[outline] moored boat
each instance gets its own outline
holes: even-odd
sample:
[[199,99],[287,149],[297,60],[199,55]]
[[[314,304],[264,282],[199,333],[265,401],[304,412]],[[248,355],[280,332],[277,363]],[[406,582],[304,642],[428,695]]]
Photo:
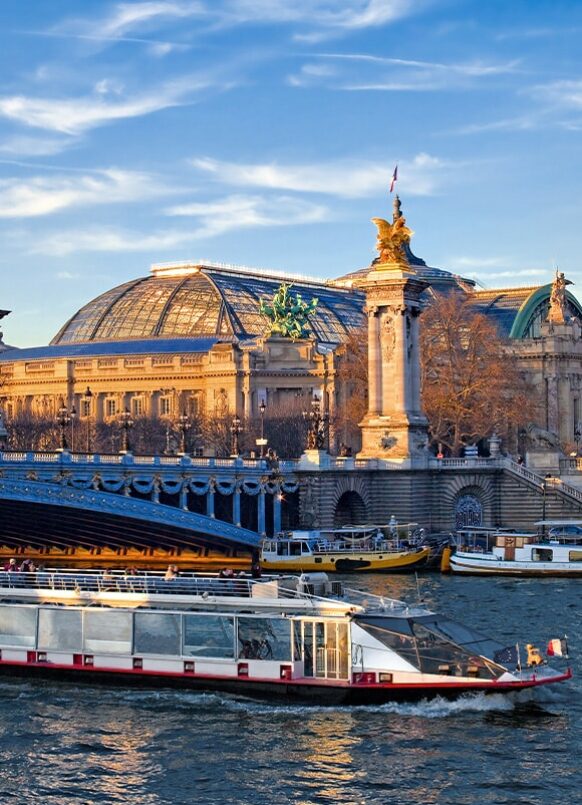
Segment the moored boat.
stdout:
[[[367,572],[401,572],[418,570],[426,564],[432,552],[430,546],[413,544],[406,538],[402,538],[393,526],[365,526],[322,530],[285,532],[262,541],[260,551],[261,567],[270,572]],[[407,526],[399,526],[400,531]]]
[[571,670],[554,670],[528,649],[531,665],[521,664],[518,649],[504,646],[470,628],[420,606],[349,589],[319,573],[296,577],[228,579],[193,575],[167,579],[155,574],[75,573],[57,572],[0,574],[0,672],[7,674],[30,674],[75,680],[219,690],[261,697],[295,698],[334,704],[369,704],[441,696],[452,698],[468,692],[507,693],[570,679]]
[[[541,521],[535,525],[541,530],[537,533],[520,533],[506,530],[478,528],[464,529],[457,532],[457,546],[449,561],[450,570],[454,573],[481,575],[546,576],[582,577],[582,528],[579,533],[564,526],[565,521]],[[575,527],[578,521],[566,525]]]

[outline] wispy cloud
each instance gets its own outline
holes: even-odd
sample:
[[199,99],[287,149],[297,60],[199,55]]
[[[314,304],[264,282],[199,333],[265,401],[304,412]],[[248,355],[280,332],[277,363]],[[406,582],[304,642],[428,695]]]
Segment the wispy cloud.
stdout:
[[[210,175],[223,184],[247,187],[257,187],[300,192],[317,193],[345,197],[363,197],[388,187],[395,159],[379,161],[347,160],[324,163],[285,165],[274,163],[241,164],[206,158],[192,159],[192,165],[198,170]],[[454,168],[452,164],[422,152],[410,160],[400,160],[399,165],[400,187],[411,195],[431,195],[436,193],[444,177]]]
[[328,210],[323,206],[283,196],[268,199],[258,196],[231,196],[206,203],[196,203],[168,208],[166,214],[173,216],[186,216],[196,219],[197,226],[186,229],[163,229],[148,233],[105,227],[76,230],[59,231],[36,240],[30,252],[59,256],[81,251],[100,252],[160,252],[177,246],[210,238],[238,229],[274,227],[311,224],[327,220],[329,216]]
[[417,12],[427,4],[427,0],[292,0],[206,0],[202,2],[179,0],[151,0],[151,2],[123,3],[112,6],[108,12],[100,17],[91,19],[68,19],[47,33],[105,42],[128,41],[152,43],[160,46],[159,53],[163,53],[163,45],[180,47],[179,43],[163,43],[131,36],[132,32],[155,30],[188,19],[195,19],[205,22],[207,31],[242,25],[266,25],[271,24],[303,26],[306,30],[295,32],[295,39],[305,41],[320,41],[333,34],[387,25]]
[[93,94],[74,98],[37,98],[21,95],[0,97],[0,116],[4,117],[25,125],[71,135],[78,135],[93,128],[118,120],[146,115],[174,106],[193,101],[194,95],[213,85],[212,79],[192,77],[171,82],[142,94],[131,97],[123,97],[119,94],[114,97],[99,90],[99,83]]
[[25,136],[16,136],[0,141],[0,154],[8,156],[52,156],[60,153],[70,147],[74,141],[72,138],[65,137],[53,138],[40,138]]
[[[478,80],[514,73],[520,69],[518,59],[507,62],[490,62],[475,60],[469,62],[445,63],[377,56],[372,54],[362,54],[320,53],[311,57],[312,61],[303,65],[299,72],[288,76],[288,83],[293,86],[327,86],[331,88],[355,91],[422,91],[463,87]],[[322,69],[322,61],[333,64],[332,68]]]
[[562,80],[554,81],[539,85],[531,89],[530,93],[534,98],[551,107],[559,107],[566,110],[578,111],[582,111],[582,79],[576,80]]
[[72,207],[135,201],[159,195],[167,191],[147,174],[113,169],[109,169],[85,175],[37,177],[26,179],[10,179],[0,180],[0,218],[18,218],[37,217],[52,214]]

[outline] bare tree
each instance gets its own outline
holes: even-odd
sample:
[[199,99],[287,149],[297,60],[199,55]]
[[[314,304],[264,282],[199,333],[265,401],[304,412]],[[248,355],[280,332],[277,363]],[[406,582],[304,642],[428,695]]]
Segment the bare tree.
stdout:
[[336,350],[336,373],[337,399],[336,412],[332,425],[335,447],[341,453],[346,448],[353,453],[357,452],[361,445],[361,436],[359,424],[366,413],[368,406],[368,345],[367,328],[363,327],[355,331],[352,331],[344,344]]
[[513,441],[520,426],[536,419],[540,405],[539,393],[520,369],[510,343],[500,337],[494,324],[483,315],[474,312],[469,300],[457,293],[446,296],[438,296],[424,312],[421,322],[422,395],[424,409],[429,419],[432,444],[441,444],[450,454],[457,455],[467,444],[473,444],[495,432],[507,441]]

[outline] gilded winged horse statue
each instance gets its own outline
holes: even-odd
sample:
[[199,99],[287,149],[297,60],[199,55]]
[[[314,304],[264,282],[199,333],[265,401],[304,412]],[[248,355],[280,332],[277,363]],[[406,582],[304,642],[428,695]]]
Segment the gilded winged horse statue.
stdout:
[[378,230],[376,245],[379,255],[376,262],[383,263],[408,263],[405,247],[410,241],[413,231],[406,226],[405,218],[402,216],[396,218],[392,224],[385,220],[380,218],[373,218],[372,221],[376,226]]

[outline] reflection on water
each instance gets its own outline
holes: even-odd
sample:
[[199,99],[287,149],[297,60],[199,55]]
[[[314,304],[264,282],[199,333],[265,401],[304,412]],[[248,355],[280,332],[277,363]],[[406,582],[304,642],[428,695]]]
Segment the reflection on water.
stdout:
[[[83,803],[132,803],[159,805],[178,803],[299,803],[303,805],[428,805],[456,805],[575,802],[578,790],[582,685],[579,673],[570,683],[517,696],[477,695],[454,702],[439,701],[375,707],[337,708],[273,704],[208,693],[133,690],[1,679],[0,755],[3,802]],[[463,579],[436,575],[419,576],[421,596],[428,604],[509,643],[519,638],[544,646],[547,639],[567,632],[575,659],[580,651],[579,587],[577,581]],[[377,594],[416,601],[417,595],[414,576],[364,576],[344,579],[350,586],[363,587]]]

